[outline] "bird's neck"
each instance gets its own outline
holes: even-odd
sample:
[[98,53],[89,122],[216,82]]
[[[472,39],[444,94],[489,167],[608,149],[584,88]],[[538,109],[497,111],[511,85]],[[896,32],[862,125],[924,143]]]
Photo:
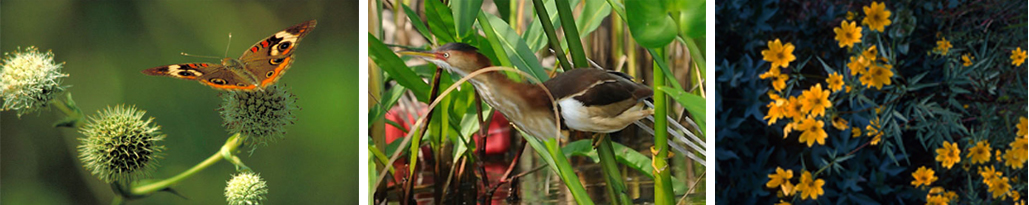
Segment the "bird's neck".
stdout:
[[502,113],[512,122],[525,132],[538,137],[551,137],[557,129],[553,129],[556,121],[549,96],[539,85],[522,82],[517,82],[509,78],[501,72],[489,72],[473,77],[470,81],[476,89],[483,101]]

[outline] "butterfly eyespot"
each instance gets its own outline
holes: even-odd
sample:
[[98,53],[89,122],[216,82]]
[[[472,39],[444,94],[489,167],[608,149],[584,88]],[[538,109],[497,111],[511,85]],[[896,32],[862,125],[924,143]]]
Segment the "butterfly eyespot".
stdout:
[[222,79],[214,78],[216,79],[210,79],[209,82],[220,85],[222,85],[226,84],[226,81]]
[[270,61],[271,65],[272,63],[273,65],[282,63],[284,60],[284,58],[279,58],[277,59],[271,59]]
[[185,71],[181,71],[177,73],[179,74],[177,75],[182,76],[192,76],[192,73]]
[[273,76],[275,72],[274,71],[271,71],[267,72],[266,76],[268,77],[272,77]]
[[284,42],[280,44],[279,43],[278,49],[280,50],[284,50],[288,49],[291,45],[291,43],[289,42]]

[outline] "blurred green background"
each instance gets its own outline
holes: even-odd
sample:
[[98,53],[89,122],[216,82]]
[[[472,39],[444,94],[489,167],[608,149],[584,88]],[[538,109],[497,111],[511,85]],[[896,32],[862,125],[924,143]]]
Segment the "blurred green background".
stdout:
[[[195,82],[140,74],[143,69],[175,63],[202,62],[217,63],[221,60],[181,56],[180,51],[198,55],[223,56],[229,33],[233,35],[228,57],[236,58],[254,43],[292,25],[313,19],[318,20],[318,25],[301,43],[295,55],[297,60],[278,83],[288,86],[298,98],[297,104],[303,109],[296,112],[297,122],[289,128],[285,140],[259,148],[251,155],[241,154],[242,161],[262,175],[269,185],[268,204],[324,204],[357,203],[357,182],[358,118],[357,113],[358,79],[358,1],[65,1],[3,0],[0,4],[0,52],[13,52],[18,47],[37,46],[41,51],[52,50],[57,62],[66,62],[63,71],[71,76],[64,81],[84,114],[91,116],[105,107],[120,104],[134,105],[147,113],[168,137],[159,144],[167,148],[153,177],[161,180],[178,174],[215,153],[228,137],[216,109],[222,101],[218,91]],[[0,204],[107,204],[115,196],[109,186],[87,172],[76,157],[79,133],[69,128],[53,128],[52,124],[64,116],[55,109],[19,117],[13,112],[0,112]],[[225,204],[223,193],[226,182],[235,171],[230,163],[220,162],[173,187],[188,199],[162,192],[128,204]]]

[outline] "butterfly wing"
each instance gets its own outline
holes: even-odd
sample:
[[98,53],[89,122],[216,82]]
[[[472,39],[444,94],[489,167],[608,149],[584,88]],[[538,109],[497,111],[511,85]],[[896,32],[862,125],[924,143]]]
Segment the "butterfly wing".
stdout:
[[255,89],[256,85],[248,84],[246,80],[225,68],[220,64],[198,63],[187,63],[183,64],[177,64],[155,67],[141,71],[145,74],[157,76],[165,76],[188,80],[194,80],[217,89],[228,90],[250,90]]
[[285,72],[290,66],[293,61],[293,53],[300,40],[316,26],[316,20],[310,20],[290,27],[258,42],[244,52],[240,59],[244,69],[251,73],[258,81],[260,87],[264,87],[277,81]]

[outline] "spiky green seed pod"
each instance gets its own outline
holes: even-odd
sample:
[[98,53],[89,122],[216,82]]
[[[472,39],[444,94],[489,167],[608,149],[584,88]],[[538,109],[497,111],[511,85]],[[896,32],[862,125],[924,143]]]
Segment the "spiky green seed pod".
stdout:
[[90,122],[82,127],[80,131],[85,137],[79,138],[81,145],[78,146],[80,159],[86,168],[103,181],[109,183],[116,181],[131,181],[148,175],[157,165],[156,160],[165,147],[156,145],[158,141],[162,140],[166,137],[159,132],[159,126],[150,125],[154,118],[143,120],[144,111],[138,110],[133,107],[120,106],[110,107],[89,118]]
[[228,181],[225,190],[225,195],[229,205],[260,205],[266,198],[263,196],[268,193],[266,182],[257,174],[250,172],[244,172],[236,175]]
[[17,51],[13,53],[6,53],[0,73],[0,94],[4,101],[3,106],[0,110],[16,110],[19,117],[24,114],[34,112],[47,107],[50,101],[54,99],[57,95],[65,89],[65,86],[61,86],[62,79],[69,75],[60,72],[64,63],[54,63],[52,52],[41,53],[34,47],[29,47],[22,51]]
[[271,142],[275,142],[283,138],[286,133],[286,126],[293,124],[295,120],[294,111],[300,108],[296,104],[296,97],[285,87],[274,85],[261,90],[249,91],[234,91],[223,93],[223,103],[220,108],[225,127],[231,133],[239,133],[247,137],[247,142],[253,150],[255,144],[266,145]]

